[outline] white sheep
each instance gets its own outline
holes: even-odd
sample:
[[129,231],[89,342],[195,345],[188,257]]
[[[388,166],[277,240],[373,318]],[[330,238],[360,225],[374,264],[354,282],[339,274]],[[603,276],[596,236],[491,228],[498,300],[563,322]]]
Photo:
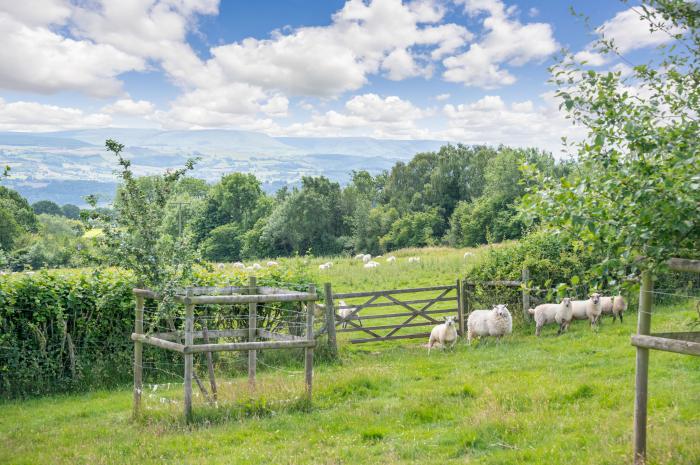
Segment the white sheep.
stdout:
[[236,262],[231,265],[235,268],[240,269],[244,269],[245,267],[244,263],[240,262]]
[[381,258],[384,256],[382,255],[377,255],[377,256],[373,258],[377,259]]
[[542,327],[546,324],[555,323],[559,324],[558,335],[567,330],[573,318],[571,299],[567,297],[562,300],[560,304],[542,304],[528,310],[531,315],[534,315],[534,319],[536,323],[536,328],[535,335],[539,337]]
[[597,325],[600,316],[602,312],[602,304],[601,295],[598,293],[592,293],[588,300],[576,300],[572,301],[572,307],[573,319],[580,320],[588,319],[591,326]]
[[475,255],[471,252],[465,252],[463,256],[464,259],[467,259]]
[[494,305],[493,310],[475,310],[470,313],[467,322],[467,339],[470,344],[473,337],[486,336],[495,336],[500,340],[501,336],[512,333],[512,317],[505,304]]
[[332,265],[331,264],[327,262],[328,263],[324,263],[320,265],[319,266],[319,270],[326,270],[330,269]]
[[276,261],[268,261],[267,264],[268,267],[275,267],[279,265],[280,264]]
[[338,312],[339,316],[343,319],[342,328],[347,328],[348,320],[353,317],[358,320],[360,327],[362,324],[359,314],[355,313],[357,307],[351,307],[343,300],[338,300],[338,308],[339,306]]
[[254,263],[252,266],[253,270],[258,270],[262,269],[262,266],[258,263]]
[[391,263],[392,263],[396,261],[396,257],[392,255],[393,256],[390,256],[386,258],[386,262]]
[[224,270],[225,266],[223,263],[218,263],[217,265],[217,269],[220,270]]
[[354,259],[359,260],[363,260],[363,259],[365,255],[366,254],[361,253],[359,254],[357,254],[354,258]]
[[627,308],[627,303],[625,299],[621,294],[616,296],[612,297],[605,296],[601,298],[601,306],[603,315],[613,315],[613,323],[617,317],[619,317],[621,324],[623,320],[623,313]]
[[421,261],[420,257],[416,256],[411,256],[413,257],[408,257],[408,262],[411,263],[417,263]]
[[364,254],[362,258],[363,262],[366,263],[370,262],[372,258],[371,254]]
[[364,266],[365,269],[372,269],[378,267],[380,264],[378,262],[372,261],[370,261],[364,264]]
[[448,346],[453,347],[458,337],[455,325],[455,316],[447,316],[442,324],[435,326],[432,330],[429,338],[428,347],[429,352],[435,343],[439,343],[443,348]]

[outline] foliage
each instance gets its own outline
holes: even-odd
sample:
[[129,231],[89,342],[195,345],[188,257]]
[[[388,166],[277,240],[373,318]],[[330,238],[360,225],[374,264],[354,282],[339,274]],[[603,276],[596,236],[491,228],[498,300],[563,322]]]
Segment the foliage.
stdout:
[[[662,34],[670,34],[674,40],[669,45],[660,48],[660,59],[634,67],[632,75],[626,78],[619,72],[597,72],[567,57],[553,70],[553,81],[559,88],[558,94],[569,118],[589,131],[584,140],[574,145],[578,151],[578,166],[569,176],[560,179],[540,173],[531,175],[537,185],[525,199],[525,210],[531,217],[539,219],[550,229],[584,241],[591,254],[600,256],[597,272],[610,274],[619,279],[637,268],[656,269],[673,255],[695,257],[700,249],[700,146],[697,115],[700,88],[697,84],[700,75],[699,30],[700,11],[696,3],[677,0],[646,0],[640,8],[640,26]],[[597,49],[604,54],[619,54],[613,41],[604,38],[597,42]]]
[[54,202],[47,200],[42,200],[32,204],[32,208],[37,215],[42,214],[48,214],[52,215],[61,216],[63,213],[60,206]]
[[241,243],[241,226],[237,223],[229,223],[217,227],[211,230],[201,246],[202,254],[206,259],[214,261],[232,262],[240,260],[242,244]]
[[418,247],[434,245],[435,231],[441,229],[442,223],[442,218],[435,209],[423,212],[416,212],[407,214],[392,223],[389,232],[380,239],[380,244],[384,250],[389,250],[408,247]]
[[78,206],[71,204],[65,204],[61,207],[62,215],[67,218],[75,220],[80,219],[80,209]]

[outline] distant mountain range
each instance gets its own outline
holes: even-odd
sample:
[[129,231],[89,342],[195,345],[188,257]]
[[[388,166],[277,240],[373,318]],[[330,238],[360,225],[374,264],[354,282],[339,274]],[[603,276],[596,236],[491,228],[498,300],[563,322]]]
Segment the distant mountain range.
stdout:
[[375,174],[391,167],[399,160],[408,160],[417,153],[436,150],[447,142],[432,140],[390,140],[355,137],[271,137],[262,133],[232,130],[191,130],[171,131],[129,128],[109,128],[39,133],[0,132],[0,165],[11,165],[11,178],[2,183],[18,191],[31,202],[46,199],[62,204],[69,203],[84,205],[83,196],[96,193],[104,203],[110,202],[117,183],[113,172],[116,166],[113,156],[104,150],[105,139],[115,139],[126,145],[125,154],[132,159],[135,172],[140,175],[159,173],[166,168],[181,167],[188,158],[200,157],[193,175],[213,183],[224,174],[237,171],[254,173],[262,182],[266,191],[273,192],[283,186],[298,184],[303,175],[324,175],[335,181],[346,183],[352,170],[365,169]]

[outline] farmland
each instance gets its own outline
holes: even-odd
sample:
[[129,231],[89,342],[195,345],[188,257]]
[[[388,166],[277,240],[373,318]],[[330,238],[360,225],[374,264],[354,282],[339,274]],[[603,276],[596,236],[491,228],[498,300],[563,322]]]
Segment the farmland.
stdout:
[[[426,352],[423,339],[354,345],[340,340],[341,362],[316,364],[314,403],[280,402],[301,392],[303,381],[302,365],[272,363],[259,372],[261,387],[254,396],[239,388],[237,405],[225,413],[198,407],[194,424],[188,427],[181,421],[181,407],[154,407],[139,423],[131,420],[131,389],[126,385],[79,395],[55,396],[3,403],[0,419],[0,464],[203,463],[481,463],[618,464],[630,461],[634,382],[634,351],[628,336],[635,331],[636,316],[631,310],[622,325],[606,320],[599,332],[592,332],[584,322],[575,323],[569,333],[556,338],[554,327],[546,328],[542,337],[535,339],[532,327],[516,326],[514,334],[500,343],[486,340],[468,347],[462,340],[453,351]],[[696,464],[700,456],[700,444],[695,440],[700,432],[700,359],[658,352],[652,354],[650,373],[649,464]],[[335,291],[364,290],[449,284],[481,257],[463,260],[464,249],[435,248],[399,251],[394,269],[384,263],[376,270],[365,270],[351,259],[321,258],[308,262],[317,282],[332,281]],[[685,329],[694,315],[694,307],[683,301],[658,306],[653,331]],[[335,261],[331,270],[318,271],[317,263]],[[406,256],[421,255],[420,264],[406,264]]]

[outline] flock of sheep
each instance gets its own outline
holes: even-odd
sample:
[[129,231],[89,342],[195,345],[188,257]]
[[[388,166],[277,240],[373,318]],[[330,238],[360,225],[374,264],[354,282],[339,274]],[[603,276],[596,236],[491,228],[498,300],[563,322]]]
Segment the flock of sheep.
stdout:
[[[359,254],[354,257],[355,260],[361,260],[364,264],[364,269],[371,269],[379,267],[380,263],[375,260],[382,259],[383,255],[379,255],[373,258],[371,254]],[[333,266],[333,262],[327,262],[319,265],[319,270],[328,270]],[[407,261],[410,263],[419,263],[421,259],[417,256],[407,257]],[[392,255],[385,258],[385,262],[389,264],[395,263],[398,259]]]

